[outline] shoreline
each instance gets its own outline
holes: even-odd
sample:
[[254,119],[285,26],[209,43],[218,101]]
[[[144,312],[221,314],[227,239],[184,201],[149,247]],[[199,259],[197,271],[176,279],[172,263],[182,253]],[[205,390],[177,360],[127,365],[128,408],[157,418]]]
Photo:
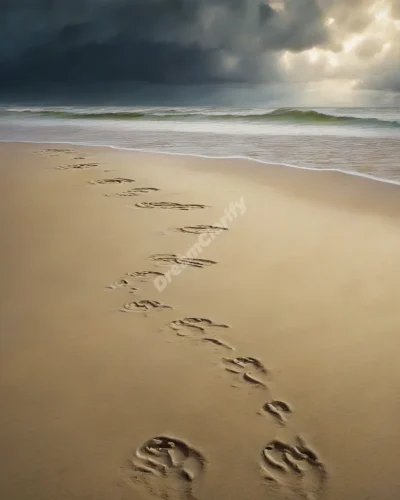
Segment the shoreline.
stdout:
[[400,181],[398,181],[376,177],[371,175],[353,171],[348,171],[335,168],[306,167],[285,163],[274,163],[243,156],[215,156],[199,155],[187,153],[182,153],[154,150],[146,150],[134,148],[127,148],[105,144],[95,144],[72,142],[54,142],[18,141],[4,141],[0,139],[0,143],[9,144],[39,144],[65,145],[94,148],[107,148],[119,151],[128,151],[140,153],[145,153],[159,155],[182,156],[197,158],[201,158],[213,160],[235,160],[246,161],[271,166],[278,166],[301,170],[316,172],[331,172],[358,177],[372,181],[400,186]]

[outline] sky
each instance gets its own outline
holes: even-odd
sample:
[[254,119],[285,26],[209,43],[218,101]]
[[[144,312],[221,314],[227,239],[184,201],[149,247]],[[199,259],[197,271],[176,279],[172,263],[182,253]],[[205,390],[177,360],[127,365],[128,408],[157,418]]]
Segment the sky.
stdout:
[[38,92],[70,86],[76,89],[105,88],[117,89],[131,84],[196,86],[203,85],[257,85],[315,89],[327,96],[360,90],[400,93],[400,0],[0,0],[0,94],[10,92],[23,94],[33,89]]

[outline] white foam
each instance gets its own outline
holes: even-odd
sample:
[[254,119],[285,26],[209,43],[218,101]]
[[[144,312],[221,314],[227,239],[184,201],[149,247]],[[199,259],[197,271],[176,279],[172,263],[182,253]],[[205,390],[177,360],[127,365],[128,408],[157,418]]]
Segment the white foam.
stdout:
[[400,181],[376,177],[368,174],[364,174],[359,172],[332,168],[307,167],[281,162],[269,162],[264,160],[241,156],[214,156],[189,153],[172,152],[148,149],[131,148],[105,144],[101,145],[81,142],[51,141],[38,141],[20,140],[12,141],[0,139],[0,142],[7,143],[47,144],[55,145],[59,144],[68,145],[72,145],[91,147],[101,147],[119,150],[139,152],[143,153],[158,154],[177,156],[185,156],[202,158],[220,160],[232,159],[239,160],[244,160],[271,166],[273,165],[319,172],[334,172],[363,178],[383,183],[395,185],[400,185]]

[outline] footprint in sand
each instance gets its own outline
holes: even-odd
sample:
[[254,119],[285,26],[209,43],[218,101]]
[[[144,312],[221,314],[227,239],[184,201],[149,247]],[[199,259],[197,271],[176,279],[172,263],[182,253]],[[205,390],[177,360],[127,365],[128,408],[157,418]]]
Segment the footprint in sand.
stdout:
[[179,336],[188,338],[199,341],[211,343],[219,347],[223,347],[230,350],[234,350],[234,348],[220,339],[213,336],[212,333],[215,329],[228,329],[229,325],[215,323],[214,321],[204,318],[192,317],[173,321],[167,326],[174,331]]
[[121,289],[125,289],[129,288],[129,293],[135,293],[139,290],[138,289],[134,287],[132,287],[130,281],[126,279],[120,279],[109,285],[105,288],[108,289],[112,290]]
[[166,436],[157,436],[143,443],[134,453],[132,459],[128,460],[125,469],[129,480],[135,488],[143,488],[153,495],[165,499],[177,499],[194,500],[193,488],[204,472],[206,467],[206,458],[201,453],[182,440]]
[[[67,155],[73,155],[78,153],[74,151],[69,149],[59,149],[55,148],[53,149],[46,149],[35,152],[35,154],[36,154],[47,157],[52,158],[61,156],[62,154]],[[86,159],[86,157],[85,157],[81,159]]]
[[139,196],[144,194],[148,194],[159,191],[159,189],[158,188],[150,187],[142,187],[140,188],[134,188],[121,193],[117,193],[113,195],[115,196],[122,197],[132,197]]
[[169,202],[142,202],[140,203],[136,203],[135,207],[142,208],[153,209],[158,208],[162,209],[183,210],[189,210],[202,209],[206,208],[206,205],[194,204],[185,204]]
[[265,415],[268,414],[273,416],[277,420],[280,425],[286,425],[287,421],[287,417],[292,414],[292,409],[290,405],[286,402],[277,400],[266,402],[263,406],[260,413]]
[[216,323],[210,319],[195,317],[191,317],[173,321],[169,325],[171,328],[179,332],[178,335],[185,336],[189,336],[194,333],[190,331],[193,330],[203,333],[210,328],[222,328],[226,329],[229,328],[229,325]]
[[327,472],[325,467],[316,454],[306,443],[301,437],[296,437],[296,445],[291,445],[283,441],[277,439],[269,442],[263,449],[261,455],[261,470],[264,478],[276,484],[282,491],[284,498],[296,500],[300,498],[304,498],[308,500],[316,500],[321,497],[324,490],[327,479]]
[[136,281],[143,282],[149,282],[159,277],[163,277],[164,273],[153,271],[137,271],[139,272],[126,273],[126,276],[131,277]]
[[105,287],[112,290],[124,288],[122,289],[130,288],[134,294],[138,289],[132,286],[136,282],[149,282],[159,277],[163,277],[164,275],[163,273],[154,271],[140,271],[138,272],[126,273],[124,278],[119,279]]
[[169,265],[177,264],[182,266],[202,268],[215,264],[217,264],[217,262],[210,260],[196,258],[184,257],[180,257],[175,254],[156,254],[152,256],[151,255],[151,259],[155,261],[160,263],[160,265],[166,265],[171,266]]
[[109,178],[105,179],[101,179],[94,181],[90,181],[89,184],[105,185],[112,184],[120,184],[131,183],[135,182],[135,180],[127,178]]
[[147,300],[141,300],[139,301],[135,301],[125,304],[121,310],[121,312],[130,312],[135,313],[139,312],[146,313],[159,310],[172,309],[170,306],[164,305],[157,301]]
[[197,234],[217,234],[227,230],[229,229],[221,226],[205,225],[196,225],[194,226],[186,226],[179,228],[177,228],[177,231],[184,233]]
[[222,363],[223,368],[228,372],[234,375],[235,379],[240,383],[249,386],[254,386],[262,388],[267,388],[267,370],[262,363],[262,362],[255,358],[251,357],[238,357],[236,358],[223,358]]
[[99,163],[82,163],[78,164],[72,164],[64,166],[61,166],[55,167],[60,170],[75,169],[86,169],[93,168],[99,166]]
[[58,154],[62,153],[69,154],[76,154],[76,152],[70,149],[64,149],[50,148],[48,149],[41,150],[37,153],[40,154]]

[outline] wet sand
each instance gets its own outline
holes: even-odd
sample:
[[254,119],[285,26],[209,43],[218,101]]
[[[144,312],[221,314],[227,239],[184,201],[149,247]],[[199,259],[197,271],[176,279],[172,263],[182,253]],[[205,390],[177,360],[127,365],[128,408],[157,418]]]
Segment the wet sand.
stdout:
[[178,499],[259,500],[263,499],[394,500],[400,490],[397,462],[400,433],[400,366],[398,359],[400,320],[400,187],[340,173],[306,171],[239,160],[217,160],[76,146],[2,143],[0,147],[0,228],[1,232],[0,337],[0,497],[9,500],[117,500]]

